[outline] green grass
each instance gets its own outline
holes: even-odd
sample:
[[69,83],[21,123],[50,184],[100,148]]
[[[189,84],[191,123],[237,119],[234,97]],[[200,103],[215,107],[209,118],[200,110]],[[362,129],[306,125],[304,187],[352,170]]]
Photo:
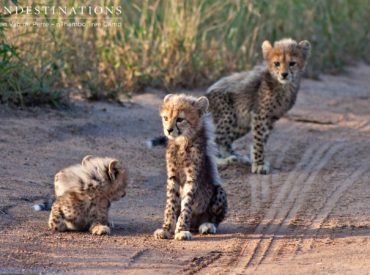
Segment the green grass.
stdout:
[[[0,53],[0,70],[7,70],[6,78],[1,72],[0,79],[0,101],[5,102],[11,101],[20,104],[30,104],[24,100],[35,96],[35,103],[44,103],[36,99],[44,98],[46,102],[58,102],[62,91],[72,91],[93,99],[114,98],[121,94],[132,94],[148,86],[160,87],[169,90],[179,87],[191,88],[208,85],[222,76],[234,71],[246,70],[261,61],[260,44],[267,39],[272,41],[286,37],[291,37],[297,40],[307,39],[312,43],[313,49],[308,68],[308,75],[314,77],[323,72],[335,73],[341,72],[346,65],[362,60],[369,60],[370,54],[369,42],[370,6],[368,0],[329,0],[325,1],[307,0],[282,0],[276,1],[258,0],[189,0],[181,1],[159,0],[102,0],[98,1],[50,0],[40,2],[55,5],[79,6],[82,2],[86,5],[122,6],[123,14],[111,20],[123,23],[121,28],[38,28],[0,29],[2,50],[7,45],[5,57]],[[54,22],[81,20],[89,23],[94,22],[102,23],[108,18],[98,17],[78,17],[76,18],[53,18]],[[0,20],[11,20],[13,16]],[[18,1],[20,5],[28,2]]]

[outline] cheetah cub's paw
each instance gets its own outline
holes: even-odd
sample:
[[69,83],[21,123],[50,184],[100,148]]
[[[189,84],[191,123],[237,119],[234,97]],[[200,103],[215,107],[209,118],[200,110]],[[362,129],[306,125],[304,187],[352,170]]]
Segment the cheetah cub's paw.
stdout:
[[248,156],[244,156],[237,154],[233,155],[231,155],[225,158],[216,158],[216,163],[218,167],[218,168],[222,169],[227,167],[228,166],[233,164],[238,163],[249,165],[251,164],[251,161],[249,157]]
[[251,169],[252,173],[259,174],[264,174],[264,175],[268,174],[270,169],[269,168],[269,163],[266,161],[264,161],[264,164],[258,164],[254,162],[252,163],[252,167]]
[[202,234],[215,234],[217,230],[215,225],[212,223],[204,223],[199,226],[199,233]]
[[172,235],[171,234],[169,231],[162,229],[158,229],[154,232],[153,236],[154,234],[155,239],[170,239]]
[[175,240],[191,240],[192,238],[192,234],[188,231],[181,231],[175,234]]
[[102,225],[98,224],[100,225],[96,225],[91,229],[91,233],[94,235],[106,235],[110,234],[111,230],[110,229],[107,225]]
[[49,222],[49,228],[53,230],[54,231],[64,232],[68,229],[65,223],[59,223]]
[[231,155],[225,158],[216,158],[216,163],[219,168],[222,168],[227,167],[227,166],[237,162],[238,161],[237,156],[233,155]]

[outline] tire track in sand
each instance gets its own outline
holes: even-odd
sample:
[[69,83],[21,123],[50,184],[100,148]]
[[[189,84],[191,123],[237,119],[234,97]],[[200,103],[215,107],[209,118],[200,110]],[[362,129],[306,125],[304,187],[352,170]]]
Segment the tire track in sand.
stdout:
[[[277,235],[283,235],[287,228],[291,225],[293,220],[295,219],[300,208],[304,202],[305,197],[304,195],[310,190],[314,183],[314,182],[319,174],[320,170],[325,167],[321,167],[317,172],[310,175],[307,180],[304,184],[303,189],[294,200],[295,200],[295,204],[286,218],[283,222],[278,228]],[[276,244],[273,240],[269,249],[270,249],[272,256],[276,256],[281,253],[284,249],[289,243],[286,241],[281,245]],[[349,134],[343,132],[337,137],[337,145],[332,146],[340,146],[338,143],[339,142],[343,144],[345,143],[344,137],[348,140],[351,136],[355,134],[353,130]],[[297,250],[305,235],[301,233],[299,237],[297,231],[296,234],[290,239],[294,239],[294,236],[296,236],[296,239],[299,239],[299,244],[294,247],[292,251],[292,256],[297,255]],[[362,120],[356,124],[353,129],[360,130],[369,125],[367,121]],[[341,153],[349,151],[352,152],[351,148],[346,147]],[[278,239],[278,237],[274,236],[274,240]],[[260,262],[262,263],[264,259]],[[307,231],[307,229],[304,230]]]
[[[342,185],[337,185],[331,193],[325,200],[323,204],[317,212],[306,228],[303,232],[298,238],[299,239],[298,244],[295,245],[294,252],[291,257],[295,257],[301,249],[308,249],[312,247],[312,245],[316,238],[322,226],[326,219],[334,208],[336,204],[332,205],[331,210],[327,213],[325,218],[320,222],[319,221],[319,226],[313,226],[318,216],[322,215],[321,213],[326,206],[327,203],[332,204],[330,201],[330,197],[338,190],[343,186],[343,184],[348,185],[347,189],[355,182],[349,183],[348,182],[355,172],[349,177],[345,181]],[[366,129],[369,124],[368,120],[360,120],[352,129],[350,133],[344,133],[343,131],[339,137],[340,139],[346,135],[346,139],[349,140],[356,135],[356,130],[361,132]],[[312,238],[305,240],[305,236],[307,236],[309,230],[316,230],[316,232]],[[348,151],[352,153],[354,152],[350,146],[344,150],[345,154]],[[366,165],[362,167],[366,169]],[[370,159],[364,162],[367,163]],[[335,203],[338,201],[341,195],[340,196]],[[366,173],[365,170],[362,174]],[[341,194],[343,195],[344,190]],[[333,174],[336,175],[336,173]],[[353,180],[356,181],[356,179]]]
[[[272,204],[265,218],[267,221],[267,229],[264,229],[263,223],[259,225],[256,230],[255,233],[259,234],[253,242],[253,246],[249,245],[249,249],[248,249],[250,253],[246,252],[248,245],[247,243],[242,249],[242,252],[240,253],[240,257],[251,255],[247,259],[247,263],[244,268],[247,268],[253,266],[259,267],[258,266],[267,256],[271,241],[271,237],[266,239],[265,237],[270,234],[274,236],[274,228],[276,228],[273,223],[278,215],[281,217],[282,215],[281,210],[277,211],[274,211],[271,207],[277,208],[281,206]],[[333,151],[325,152],[326,149],[330,148],[331,144],[329,142],[325,142],[318,151],[324,152],[322,157],[326,161],[317,163],[319,169],[321,165],[323,168],[328,161],[329,161],[336,151],[338,151],[341,145],[337,143],[336,147]],[[289,178],[295,178],[295,173],[291,172],[282,187],[280,187],[279,193],[276,200],[275,199],[274,204],[280,195],[286,193],[286,189],[290,187],[291,183],[287,184],[287,182],[290,182]],[[314,157],[310,163],[306,168],[307,171],[311,171],[312,169],[321,158],[320,153],[315,154],[320,157]],[[297,183],[299,180],[304,183],[305,179],[310,177],[310,172],[305,176],[303,176],[303,182],[298,174],[297,179],[298,177]],[[237,267],[237,270],[244,270],[243,265],[239,262],[243,259],[239,259]],[[343,142],[344,133],[337,138],[338,142]],[[276,212],[276,216],[271,219],[269,216],[269,212]],[[362,123],[355,128],[361,128],[365,125]],[[288,211],[283,218],[283,220],[288,217],[289,213]],[[329,152],[330,156],[326,157],[326,154]],[[316,172],[316,176],[320,170],[316,171]],[[306,154],[308,149],[307,148],[305,154]],[[296,167],[300,166],[298,164]]]
[[[271,191],[272,183],[272,177],[276,177],[277,174],[271,174],[263,176],[251,174],[252,178],[249,182],[251,186],[251,197],[259,197],[256,195],[258,188],[251,185],[257,184],[256,178],[260,179],[258,183],[262,184],[261,189],[261,198],[263,203],[266,204],[271,203],[272,197]],[[291,149],[292,143],[283,141],[282,143],[279,138],[277,146],[276,144],[272,150],[279,153],[272,158],[271,157],[271,161],[274,165],[279,171],[282,164],[286,157],[286,153]],[[229,255],[225,265],[228,267],[235,265],[238,260],[240,253],[234,252]],[[221,266],[216,267],[214,266],[209,269],[210,273],[220,274],[225,271]],[[290,124],[284,132],[285,134],[289,133],[293,130],[298,130],[302,127]],[[264,208],[262,206],[256,214],[259,218],[263,213]],[[256,206],[251,203],[251,213],[256,212],[256,211]],[[234,251],[241,251],[243,246],[243,242],[242,239],[239,245],[240,248]],[[204,270],[207,274],[208,268],[206,271]],[[255,190],[253,195],[252,191]],[[253,206],[255,209],[252,209]]]
[[277,214],[278,214],[280,205],[288,193],[291,189],[292,185],[297,178],[297,172],[293,171],[301,171],[305,167],[309,167],[313,166],[314,161],[316,158],[320,158],[323,150],[327,149],[327,144],[322,145],[322,143],[316,143],[307,148],[302,157],[293,170],[289,175],[287,179],[280,188],[278,193],[274,201],[268,211],[265,215],[264,220],[257,227],[255,231],[255,239],[248,241],[242,248],[239,258],[236,265],[236,271],[238,272],[242,271],[246,268],[250,267],[256,260],[260,255],[264,253],[263,248],[261,244],[265,236],[274,232],[273,223]]
[[[326,163],[332,158],[335,153],[339,151],[340,147],[345,147],[344,151],[340,151],[346,153],[349,151],[352,152],[352,150],[350,147],[346,147],[343,137],[350,138],[354,133],[352,130],[351,133],[345,136],[346,133],[342,133],[336,138],[341,141],[336,142],[325,157],[327,158],[326,162],[321,161],[321,164],[317,165],[322,167],[316,167],[316,172],[311,174],[303,184],[303,189],[298,195],[293,197],[295,206],[292,207],[290,212],[284,220],[280,225],[276,233],[273,237],[271,244],[268,248],[271,252],[267,251],[265,256],[260,260],[259,264],[263,262],[268,254],[270,253],[276,256],[288,244],[285,242],[280,246],[276,244],[275,240],[277,239],[276,235],[283,235],[288,227],[292,222],[292,220],[296,217],[298,212],[304,201],[305,197],[304,195],[310,190],[313,185],[315,180],[319,174],[319,173],[324,167]],[[360,130],[367,126],[367,121],[361,121],[352,129]],[[305,229],[304,233],[300,237],[300,243],[302,243],[304,237],[307,233],[308,229]],[[294,253],[292,253],[293,256],[297,254],[297,250],[299,249],[299,243]],[[293,191],[289,194],[292,195]],[[299,185],[295,185],[295,187]]]
[[[281,225],[288,217],[290,212],[295,206],[295,200],[300,190],[308,177],[319,172],[326,164],[332,157],[335,152],[337,152],[341,145],[339,145],[332,147],[330,143],[325,143],[319,148],[317,153],[312,159],[307,168],[308,173],[301,172],[292,187],[288,195],[282,204],[282,206],[274,218],[273,224],[270,224],[267,230],[269,236],[267,239],[265,235],[265,237],[260,244],[261,250],[260,256],[255,258],[254,264],[256,268],[269,256],[271,246],[275,239],[278,234],[284,235],[286,231]],[[309,171],[314,171],[312,173]]]
[[[250,185],[251,189],[251,215],[257,215],[261,209],[261,203],[267,203],[271,199],[271,195],[272,179],[273,175],[271,173],[263,176],[260,175],[250,174],[248,181]],[[280,167],[286,155],[286,152],[291,148],[291,143],[284,142],[284,145],[277,156],[273,159],[270,160],[276,167]],[[290,125],[285,132],[285,134],[290,133],[294,129],[299,130],[299,126],[294,127],[294,125]],[[279,143],[277,148],[280,148],[280,141]]]
[[[271,198],[271,192],[273,181],[272,179],[278,175],[277,173],[275,174],[270,174],[265,177],[262,178],[263,180],[261,184],[262,199],[265,203],[269,201]],[[289,150],[291,148],[291,144],[289,143],[285,143],[285,144],[282,148],[278,156],[274,162],[273,161],[274,166],[278,167],[280,170],[280,167],[285,158],[286,154]]]
[[[276,233],[272,238],[270,243],[264,255],[261,259],[259,263],[260,265],[269,255],[276,255],[282,248],[282,246],[286,245],[286,241],[282,245],[277,243],[278,236],[286,234],[287,229],[294,219],[303,204],[307,193],[312,187],[315,181],[319,174],[325,166],[333,157],[339,150],[345,146],[343,142],[339,142],[341,143],[334,144],[325,154],[323,158],[319,161],[314,169],[313,173],[309,174],[307,178],[295,184],[286,201],[291,205],[288,211],[286,216],[280,223],[277,228]],[[327,146],[330,146],[330,143],[327,143]]]
[[345,191],[349,188],[354,184],[359,181],[364,174],[370,170],[368,163],[370,162],[370,157],[363,162],[364,164],[357,169],[341,184],[335,187],[330,194],[326,199],[324,203],[312,221],[311,226],[306,229],[305,231],[311,230],[315,232],[312,238],[306,240],[302,239],[301,245],[297,247],[296,252],[301,248],[305,250],[312,248],[313,243],[317,237],[320,229],[322,228],[323,224],[330,214],[335,207],[340,198],[344,195]]

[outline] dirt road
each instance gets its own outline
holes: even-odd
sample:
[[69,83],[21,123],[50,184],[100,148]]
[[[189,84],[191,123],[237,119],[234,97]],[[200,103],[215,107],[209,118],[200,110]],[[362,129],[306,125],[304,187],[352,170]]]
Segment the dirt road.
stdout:
[[[296,106],[286,117],[278,122],[268,143],[267,156],[272,168],[271,175],[251,175],[247,166],[236,165],[220,171],[228,194],[230,211],[216,236],[196,236],[189,242],[153,240],[152,232],[161,225],[165,199],[165,169],[163,148],[146,149],[144,140],[162,133],[158,107],[164,94],[151,93],[135,96],[132,104],[121,106],[104,103],[77,102],[72,110],[60,111],[38,108],[18,112],[0,106],[0,198],[0,273],[13,272],[51,272],[153,274],[226,274],[321,274],[370,274],[370,67],[360,65],[342,76],[322,76],[321,81],[304,80]],[[86,154],[114,156],[125,161],[131,176],[127,197],[113,205],[111,215],[115,225],[113,235],[97,237],[84,233],[52,233],[47,228],[48,212],[35,212],[30,208],[35,202],[51,193],[53,174],[65,166],[78,162]],[[251,140],[248,136],[237,142],[237,150],[246,153]]]

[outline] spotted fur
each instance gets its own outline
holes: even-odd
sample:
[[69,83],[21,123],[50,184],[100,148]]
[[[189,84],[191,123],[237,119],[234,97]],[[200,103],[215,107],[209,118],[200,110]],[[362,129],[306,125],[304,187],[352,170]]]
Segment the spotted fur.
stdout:
[[90,156],[86,156],[82,161],[82,163],[65,168],[56,174],[54,183],[56,199],[52,207],[49,219],[49,228],[58,231],[66,231],[68,230],[81,231],[89,230],[92,234],[101,235],[110,233],[108,217],[108,213],[111,202],[118,200],[126,195],[127,173],[118,160],[111,158],[103,158]]
[[164,133],[168,140],[166,153],[167,169],[167,198],[163,227],[155,231],[154,236],[158,239],[174,238],[178,240],[188,240],[192,238],[190,231],[197,229],[203,234],[214,234],[219,223],[223,221],[227,210],[227,199],[226,194],[220,183],[217,167],[214,159],[216,147],[213,140],[213,126],[211,118],[207,112],[208,106],[208,100],[204,97],[197,98],[180,94],[182,95],[167,95],[161,107],[160,114],[162,118]]
[[299,43],[291,39],[284,39],[274,43],[273,47],[269,41],[262,42],[262,50],[265,64],[257,66],[251,71],[239,73],[221,79],[208,89],[207,95],[210,105],[210,112],[212,113],[216,128],[216,140],[219,150],[219,164],[223,165],[235,160],[247,161],[232,150],[232,145],[235,140],[243,136],[252,130],[253,140],[251,155],[252,173],[266,174],[269,170],[264,154],[264,147],[275,122],[294,106],[300,85],[301,77],[304,71],[311,48],[310,43],[306,40]]

